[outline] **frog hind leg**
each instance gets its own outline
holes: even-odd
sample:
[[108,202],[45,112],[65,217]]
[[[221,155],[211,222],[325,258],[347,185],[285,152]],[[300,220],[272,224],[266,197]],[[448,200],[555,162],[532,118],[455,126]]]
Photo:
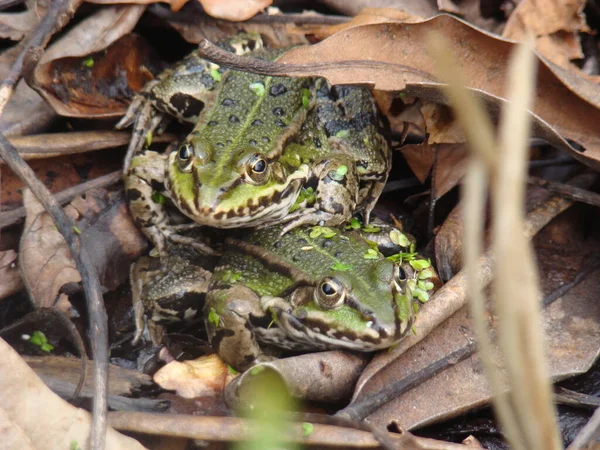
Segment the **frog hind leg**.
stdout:
[[261,360],[263,355],[251,323],[254,320],[269,320],[260,308],[258,295],[243,285],[238,284],[227,288],[211,290],[207,296],[205,310],[206,327],[209,339],[213,348],[225,362],[238,370],[245,370]]

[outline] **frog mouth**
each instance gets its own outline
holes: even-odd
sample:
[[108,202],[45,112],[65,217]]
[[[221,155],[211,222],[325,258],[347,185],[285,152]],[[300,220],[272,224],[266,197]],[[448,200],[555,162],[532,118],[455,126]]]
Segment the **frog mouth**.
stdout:
[[399,341],[402,336],[395,332],[391,334],[383,328],[375,326],[370,327],[368,332],[358,334],[351,330],[339,330],[323,326],[324,324],[314,321],[300,320],[288,312],[284,311],[279,311],[278,318],[278,326],[284,330],[289,337],[298,342],[302,343],[311,348],[332,349],[344,349],[358,351],[373,351],[389,347]]

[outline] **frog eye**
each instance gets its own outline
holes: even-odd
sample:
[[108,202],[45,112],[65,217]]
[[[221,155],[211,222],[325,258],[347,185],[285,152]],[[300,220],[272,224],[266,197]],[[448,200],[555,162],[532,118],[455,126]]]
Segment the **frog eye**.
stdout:
[[265,182],[268,178],[269,166],[267,161],[262,154],[255,154],[248,160],[246,170],[246,174],[250,181],[254,184],[261,184]]
[[178,150],[177,156],[179,168],[182,172],[190,172],[192,167],[193,148],[190,143],[183,143]]
[[398,267],[397,278],[397,280],[402,282],[406,280],[407,279],[407,275],[405,270],[401,267]]
[[324,309],[333,309],[343,304],[346,294],[343,285],[337,280],[335,278],[327,277],[321,281],[315,292],[315,299],[318,305]]

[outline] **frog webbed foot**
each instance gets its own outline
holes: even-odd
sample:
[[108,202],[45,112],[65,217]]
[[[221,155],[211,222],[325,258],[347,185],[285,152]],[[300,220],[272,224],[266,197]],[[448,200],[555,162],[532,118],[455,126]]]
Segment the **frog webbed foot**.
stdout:
[[117,123],[116,128],[121,129],[126,127],[133,123],[133,130],[132,135],[125,158],[123,173],[127,175],[134,155],[139,154],[142,150],[147,137],[153,133],[159,128],[162,130],[166,126],[168,119],[164,114],[154,108],[151,102],[142,95],[138,95],[130,105],[125,116]]

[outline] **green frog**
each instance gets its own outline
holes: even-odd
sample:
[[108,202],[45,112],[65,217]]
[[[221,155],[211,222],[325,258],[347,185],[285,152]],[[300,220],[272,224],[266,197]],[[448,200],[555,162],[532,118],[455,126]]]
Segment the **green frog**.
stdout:
[[[304,224],[334,226],[342,224],[356,212],[362,210],[365,223],[386,182],[391,165],[391,151],[386,141],[378,132],[377,110],[371,93],[366,88],[329,85],[324,79],[306,78],[269,77],[225,69],[203,60],[194,52],[180,64],[162,74],[142,91],[118,126],[123,127],[135,121],[134,134],[130,147],[133,158],[126,166],[125,184],[133,217],[163,256],[168,241],[198,246],[196,242],[180,234],[180,228],[171,223],[165,209],[166,199],[197,224],[221,228],[261,227],[283,223],[281,234]],[[196,124],[177,149],[164,154],[138,149],[149,131],[160,126],[169,115]],[[264,59],[276,59],[283,50],[265,50],[259,35],[242,35],[220,43],[226,49]]]
[[[411,329],[420,302],[425,302],[434,288],[432,281],[435,275],[428,261],[414,253],[414,242],[410,236],[392,227],[381,226],[347,230],[318,226],[296,228],[283,236],[281,225],[268,228],[234,232],[224,243],[221,255],[213,271],[215,258],[191,248],[179,245],[168,245],[169,270],[161,270],[161,258],[149,258],[137,263],[132,270],[132,280],[138,337],[142,332],[144,311],[151,317],[150,324],[157,322],[163,324],[192,317],[196,311],[203,310],[209,337],[214,348],[225,361],[237,369],[243,370],[273,353],[274,348],[308,351],[339,348],[361,351],[373,351],[394,345]],[[161,340],[151,334],[154,342]]]

